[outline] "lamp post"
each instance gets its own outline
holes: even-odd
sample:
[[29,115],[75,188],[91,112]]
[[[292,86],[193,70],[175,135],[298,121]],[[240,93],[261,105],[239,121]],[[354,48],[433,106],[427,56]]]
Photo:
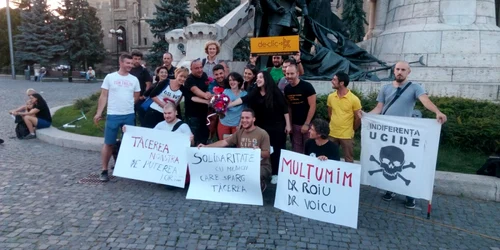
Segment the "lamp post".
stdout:
[[120,29],[110,29],[109,32],[111,35],[116,36],[116,49],[117,65],[118,71],[119,69],[119,45],[123,40],[123,36],[122,38],[123,31]]
[[8,27],[8,31],[9,49],[10,55],[11,69],[12,79],[16,79],[15,69],[14,62],[14,58],[13,43],[12,39],[11,20],[10,13],[9,0],[6,0],[6,11]]

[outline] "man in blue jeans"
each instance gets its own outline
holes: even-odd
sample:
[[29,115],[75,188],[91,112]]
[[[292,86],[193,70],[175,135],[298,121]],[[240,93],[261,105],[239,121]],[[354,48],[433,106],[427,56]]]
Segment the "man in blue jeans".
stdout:
[[122,54],[119,59],[119,71],[108,74],[105,78],[101,87],[101,94],[99,99],[97,112],[94,118],[94,122],[97,126],[102,117],[102,113],[107,103],[107,114],[104,135],[104,144],[101,152],[102,170],[100,177],[100,181],[109,181],[108,170],[108,166],[112,153],[113,144],[116,144],[118,133],[124,125],[135,125],[135,117],[134,104],[139,98],[141,89],[138,79],[129,73],[133,66],[133,60],[131,55],[127,54]]
[[[447,118],[431,101],[423,88],[417,83],[408,82],[407,78],[411,71],[409,64],[403,61],[399,61],[395,66],[394,70],[395,80],[390,84],[384,85],[378,95],[377,99],[378,105],[369,113],[407,117],[411,118],[416,101],[420,100],[425,107],[436,114],[437,121],[442,124],[446,122]],[[407,196],[406,198],[405,207],[409,209],[415,208],[415,198]],[[393,192],[387,191],[385,195],[381,198],[386,201],[391,201],[395,195]]]

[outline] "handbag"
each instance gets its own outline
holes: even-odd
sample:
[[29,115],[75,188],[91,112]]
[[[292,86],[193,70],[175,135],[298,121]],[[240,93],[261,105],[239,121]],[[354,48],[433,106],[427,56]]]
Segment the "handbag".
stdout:
[[[149,107],[150,107],[153,102],[153,100],[150,96],[148,97],[147,97],[141,105],[141,108],[145,111],[147,111]],[[163,92],[169,85],[169,81],[167,78],[167,81],[164,88],[163,88],[161,92]],[[159,85],[159,84],[154,88],[156,89]],[[154,90],[153,88],[152,93]]]

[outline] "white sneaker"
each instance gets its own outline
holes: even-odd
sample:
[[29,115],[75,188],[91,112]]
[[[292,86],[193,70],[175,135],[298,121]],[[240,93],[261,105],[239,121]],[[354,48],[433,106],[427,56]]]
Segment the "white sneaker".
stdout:
[[273,175],[271,180],[271,184],[277,184],[278,180],[278,175]]

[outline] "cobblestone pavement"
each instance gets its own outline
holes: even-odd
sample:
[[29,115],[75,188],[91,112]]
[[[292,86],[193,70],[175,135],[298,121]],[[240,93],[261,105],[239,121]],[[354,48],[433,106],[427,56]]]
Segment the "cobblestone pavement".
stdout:
[[[432,219],[426,220],[426,201],[418,201],[416,210],[407,210],[402,206],[403,197],[399,196],[392,202],[381,201],[381,191],[373,188],[363,187],[361,192],[358,230],[351,229],[295,216],[274,208],[274,187],[269,187],[264,194],[266,204],[262,207],[208,202],[185,199],[186,190],[166,190],[159,185],[119,178],[106,184],[78,184],[79,180],[99,171],[99,154],[54,146],[35,140],[23,141],[14,139],[14,125],[7,113],[2,111],[0,115],[0,138],[7,140],[0,148],[0,249],[335,249],[487,249],[498,250],[500,246],[500,204],[451,196],[434,195]],[[37,83],[0,77],[0,105],[3,111],[22,104],[25,100],[24,91],[30,87],[40,91],[51,107],[66,104],[77,98],[85,96],[99,89],[99,84]]]

